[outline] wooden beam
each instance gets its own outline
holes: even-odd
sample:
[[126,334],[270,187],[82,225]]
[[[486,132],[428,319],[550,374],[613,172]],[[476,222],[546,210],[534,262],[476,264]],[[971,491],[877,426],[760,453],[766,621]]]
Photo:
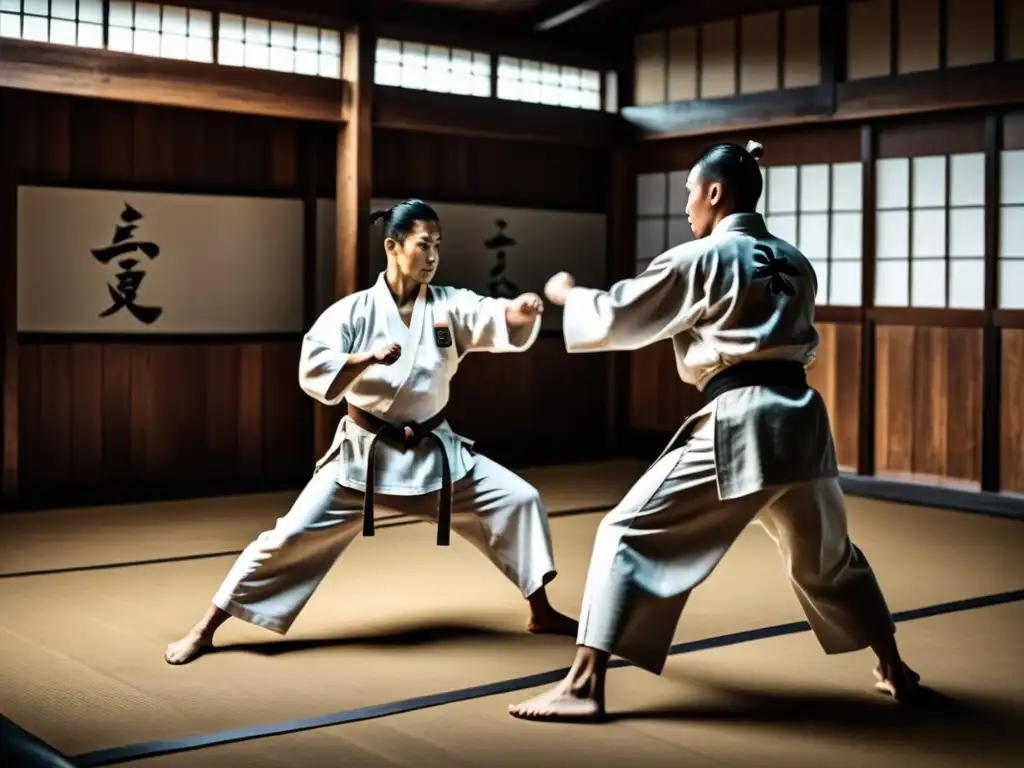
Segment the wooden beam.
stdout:
[[1024,60],[959,67],[944,70],[847,82],[723,98],[624,108],[622,115],[641,133],[640,139],[653,140],[719,133],[725,131],[791,125],[871,120],[905,115],[1024,104]]
[[19,457],[17,299],[17,184],[15,159],[12,155],[13,140],[6,135],[6,129],[13,125],[16,115],[10,113],[10,100],[0,91],[0,433],[0,471],[0,495],[4,508],[11,508],[18,495],[18,471]]
[[574,3],[569,7],[535,24],[533,30],[540,32],[547,31],[569,23],[612,1],[610,0],[583,0]]
[[906,114],[977,108],[1024,103],[1024,60],[991,64],[982,64],[925,72],[838,83],[836,119],[865,119]]
[[346,84],[333,79],[160,58],[5,38],[0,46],[0,87],[131,102],[340,123],[344,118]]
[[622,117],[642,133],[643,139],[662,139],[713,133],[723,131],[798,124],[806,122],[820,122],[829,119],[833,111],[833,90],[828,86],[812,86],[769,92],[748,94],[736,97],[676,102],[667,104],[624,107]]
[[619,137],[625,136],[621,118],[606,112],[540,105],[476,97],[411,90],[402,88],[377,86],[374,90],[373,123],[375,128],[527,141],[580,146],[608,147]]
[[[372,117],[375,38],[366,25],[359,25],[347,29],[343,36],[343,79],[350,85],[347,109],[348,118],[338,131],[336,187],[336,218],[337,246],[335,272],[335,298],[339,299],[369,286],[369,222],[372,170]],[[340,409],[330,409],[317,405],[314,415],[314,439],[317,455],[322,455],[329,447],[340,413]]]

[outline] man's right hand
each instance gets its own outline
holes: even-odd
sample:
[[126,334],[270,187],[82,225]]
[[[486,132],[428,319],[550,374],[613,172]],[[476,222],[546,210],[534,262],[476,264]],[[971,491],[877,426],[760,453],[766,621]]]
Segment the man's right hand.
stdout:
[[401,355],[401,349],[400,345],[393,343],[389,343],[380,347],[372,353],[371,362],[389,366],[396,362]]

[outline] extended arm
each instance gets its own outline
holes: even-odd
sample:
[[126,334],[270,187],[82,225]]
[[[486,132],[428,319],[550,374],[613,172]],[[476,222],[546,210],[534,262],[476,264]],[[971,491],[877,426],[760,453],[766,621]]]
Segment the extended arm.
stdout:
[[461,289],[451,293],[448,298],[450,311],[453,319],[457,347],[460,354],[475,351],[500,353],[525,351],[533,345],[539,333],[541,320],[539,314],[532,314],[521,307],[522,297],[513,301],[482,296],[472,291]]
[[695,257],[675,257],[669,252],[654,261],[646,271],[637,277],[618,282],[607,291],[575,287],[567,293],[564,306],[563,325],[566,347],[568,352],[635,350],[685,331],[697,322],[705,305],[702,279],[698,276],[699,260]]

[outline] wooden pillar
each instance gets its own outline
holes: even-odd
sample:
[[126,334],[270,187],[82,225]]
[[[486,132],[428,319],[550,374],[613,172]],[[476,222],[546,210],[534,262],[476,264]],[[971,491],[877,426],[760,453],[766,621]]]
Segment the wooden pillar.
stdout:
[[[621,135],[617,136],[609,166],[609,192],[607,206],[607,243],[606,272],[609,285],[632,276],[635,270],[636,192],[636,175],[634,157],[635,138],[623,120]],[[608,453],[614,455],[620,453],[631,441],[625,438],[632,434],[631,411],[631,374],[633,359],[632,353],[618,352],[609,356],[607,445]],[[634,104],[634,47],[631,41],[622,45],[617,61],[618,105],[620,109]]]
[[876,459],[875,421],[876,417],[876,327],[869,310],[874,307],[876,272],[876,178],[875,174],[876,142],[875,127],[866,122],[861,129],[862,197],[862,297],[861,328],[861,374],[859,398],[858,439],[859,444],[857,474],[869,476],[876,474]]
[[997,110],[986,115],[985,152],[986,171],[985,180],[985,306],[983,333],[983,369],[981,447],[981,491],[1000,492],[1002,484],[1000,476],[1002,443],[1001,436],[1002,366],[1001,329],[996,326],[994,315],[998,306],[1000,231],[1000,185],[1002,138],[1002,116]]
[[[369,227],[368,220],[371,194],[373,73],[375,52],[375,37],[365,23],[348,28],[343,35],[342,76],[346,86],[345,121],[338,133],[336,160],[336,220],[337,246],[335,268],[335,298],[339,299],[367,287],[369,283]],[[340,409],[316,406],[314,440],[318,457],[327,450],[340,417]]]
[[16,500],[18,493],[18,456],[19,450],[18,399],[17,292],[17,180],[14,152],[11,146],[13,138],[6,135],[6,129],[14,118],[4,92],[0,90],[0,387],[0,427],[2,468],[2,507],[9,508]]

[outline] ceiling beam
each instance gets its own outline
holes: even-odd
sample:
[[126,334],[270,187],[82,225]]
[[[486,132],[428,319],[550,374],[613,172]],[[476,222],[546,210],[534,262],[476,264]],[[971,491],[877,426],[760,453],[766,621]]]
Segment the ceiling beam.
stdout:
[[344,117],[346,82],[328,78],[301,76],[277,72],[229,67],[13,39],[4,39],[0,52],[0,87],[131,102],[339,123]]
[[613,0],[584,0],[573,5],[565,10],[550,17],[534,25],[533,29],[540,32],[547,31],[571,22],[612,1]]

